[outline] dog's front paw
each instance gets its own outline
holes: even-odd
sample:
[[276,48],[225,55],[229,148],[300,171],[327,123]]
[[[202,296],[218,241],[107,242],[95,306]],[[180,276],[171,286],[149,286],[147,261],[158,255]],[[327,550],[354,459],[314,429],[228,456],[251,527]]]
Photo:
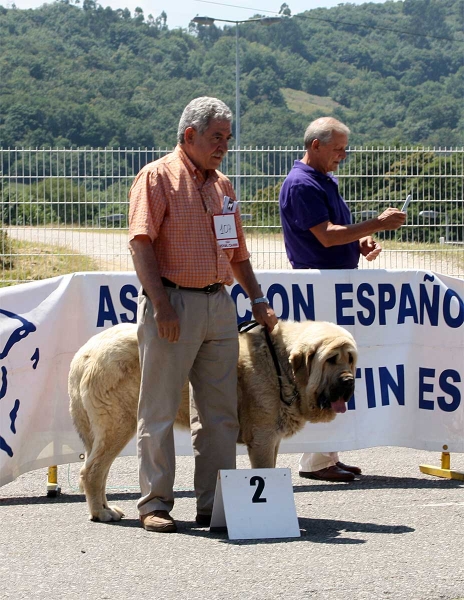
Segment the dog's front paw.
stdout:
[[105,522],[118,521],[124,516],[124,512],[117,506],[108,506],[107,508],[103,508],[96,513],[90,516],[90,520],[93,521]]

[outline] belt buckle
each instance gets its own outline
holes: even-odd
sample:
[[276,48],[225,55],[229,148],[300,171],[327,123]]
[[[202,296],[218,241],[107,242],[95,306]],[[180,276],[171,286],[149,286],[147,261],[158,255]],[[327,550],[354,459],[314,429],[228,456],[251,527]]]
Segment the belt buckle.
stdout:
[[216,292],[218,291],[221,284],[217,283],[212,283],[214,284],[210,284],[204,288],[204,292],[207,294],[211,294]]

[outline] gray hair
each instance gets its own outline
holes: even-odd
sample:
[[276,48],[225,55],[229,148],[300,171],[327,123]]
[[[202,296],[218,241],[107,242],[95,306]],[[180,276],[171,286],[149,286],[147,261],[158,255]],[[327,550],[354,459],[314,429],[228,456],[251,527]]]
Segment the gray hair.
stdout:
[[184,138],[185,132],[188,127],[192,127],[201,134],[205,132],[209,125],[211,120],[216,119],[231,122],[233,117],[231,111],[227,105],[219,99],[211,97],[203,96],[192,100],[185,108],[180,119],[178,128],[177,139],[179,144],[184,143]]
[[332,117],[321,117],[310,123],[305,132],[304,141],[305,148],[309,148],[314,140],[317,139],[323,144],[328,144],[332,139],[333,132],[344,134],[348,136],[350,132],[349,128],[341,122]]

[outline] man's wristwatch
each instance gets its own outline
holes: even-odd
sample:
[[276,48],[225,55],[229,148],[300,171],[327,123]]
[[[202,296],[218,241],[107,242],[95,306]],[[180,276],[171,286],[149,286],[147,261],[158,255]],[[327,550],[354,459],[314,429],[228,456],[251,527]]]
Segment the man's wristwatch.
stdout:
[[257,304],[264,303],[269,304],[269,301],[267,297],[265,296],[261,296],[263,297],[256,298],[250,302],[252,306]]

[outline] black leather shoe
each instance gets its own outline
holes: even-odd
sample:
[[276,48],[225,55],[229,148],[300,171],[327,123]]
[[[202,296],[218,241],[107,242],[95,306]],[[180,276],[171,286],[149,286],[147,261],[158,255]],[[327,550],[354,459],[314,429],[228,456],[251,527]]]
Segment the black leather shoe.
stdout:
[[360,475],[362,472],[360,468],[356,466],[353,466],[347,465],[341,462],[337,462],[336,465],[341,469],[352,473],[355,475]]
[[211,519],[211,514],[208,515],[204,514],[197,514],[195,519],[197,524],[202,527],[210,527]]
[[344,470],[335,465],[313,472],[299,472],[299,476],[305,478],[320,480],[330,481],[335,482],[344,482],[351,481],[355,479],[355,475],[352,473]]
[[221,527],[223,526],[217,527],[212,527],[210,526],[211,520],[211,515],[199,514],[197,514],[195,519],[197,524],[202,527],[208,527],[210,528],[210,532],[215,533],[227,533],[227,527]]

